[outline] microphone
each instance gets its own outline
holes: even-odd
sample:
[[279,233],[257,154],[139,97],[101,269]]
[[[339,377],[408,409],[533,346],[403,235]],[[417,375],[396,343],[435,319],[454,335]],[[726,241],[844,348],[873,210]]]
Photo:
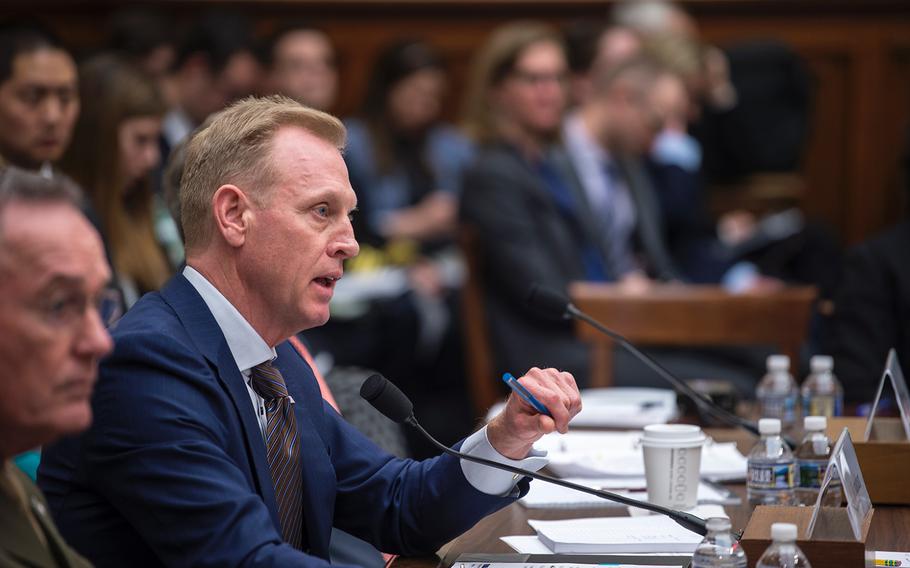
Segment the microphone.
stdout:
[[[576,319],[585,322],[615,341],[672,386],[678,392],[691,399],[699,409],[726,424],[742,428],[760,437],[759,429],[756,424],[718,406],[706,396],[698,392],[641,351],[622,335],[610,329],[577,308],[568,298],[557,292],[535,283],[531,285],[526,304],[544,314],[565,319]],[[784,441],[794,448],[798,445],[789,437],[783,436]]]
[[592,495],[608,500],[662,514],[669,517],[686,529],[703,536],[707,534],[706,521],[689,513],[668,508],[602,490],[587,487],[542,474],[462,453],[447,447],[432,436],[419,424],[414,415],[412,402],[395,385],[379,374],[373,374],[361,385],[360,396],[387,417],[397,423],[405,423],[413,427],[425,438],[442,451],[455,457],[497,469],[543,481]]

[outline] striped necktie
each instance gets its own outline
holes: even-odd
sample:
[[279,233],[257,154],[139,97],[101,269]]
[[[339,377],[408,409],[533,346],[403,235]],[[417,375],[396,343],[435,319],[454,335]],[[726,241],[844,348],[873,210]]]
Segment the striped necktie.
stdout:
[[278,369],[268,362],[253,367],[251,374],[251,386],[264,399],[267,419],[266,437],[267,457],[274,488],[282,533],[284,540],[299,550],[302,545],[302,468],[297,424],[292,402],[283,377]]

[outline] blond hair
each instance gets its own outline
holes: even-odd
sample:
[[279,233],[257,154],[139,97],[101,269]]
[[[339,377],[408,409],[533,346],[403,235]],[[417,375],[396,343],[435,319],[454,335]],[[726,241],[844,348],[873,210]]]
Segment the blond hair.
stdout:
[[218,188],[228,183],[243,186],[246,193],[255,202],[260,203],[263,196],[277,181],[275,164],[270,163],[269,156],[274,136],[282,126],[296,126],[333,145],[341,152],[345,146],[346,132],[340,120],[331,115],[305,106],[287,97],[275,95],[261,98],[249,97],[241,100],[212,116],[206,125],[193,134],[186,147],[186,158],[179,193],[181,223],[185,236],[186,250],[207,245],[213,232],[212,211],[212,197]]
[[499,139],[498,119],[495,110],[490,103],[490,92],[512,73],[518,60],[527,48],[540,43],[552,43],[562,47],[562,40],[552,28],[545,24],[533,21],[516,21],[497,28],[476,57],[473,63],[462,115],[462,126],[467,135],[476,142],[484,143]]

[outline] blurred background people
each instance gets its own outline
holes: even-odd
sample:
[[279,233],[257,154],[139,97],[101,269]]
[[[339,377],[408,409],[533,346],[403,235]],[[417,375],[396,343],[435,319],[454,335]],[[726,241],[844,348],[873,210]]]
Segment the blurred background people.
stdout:
[[546,25],[523,20],[498,28],[476,56],[466,97],[463,128],[479,145],[476,161],[465,176],[460,220],[476,233],[485,306],[497,372],[511,371],[522,366],[539,366],[545,362],[572,373],[581,385],[587,384],[589,349],[576,340],[570,322],[546,319],[529,310],[525,304],[530,285],[535,282],[565,293],[570,282],[579,280],[604,281],[614,275],[608,274],[608,245],[562,146],[558,143],[560,127],[567,101],[568,66],[560,36]]
[[71,56],[53,34],[35,25],[12,22],[0,27],[0,160],[24,169],[39,171],[47,177],[53,176],[53,165],[61,156],[69,143],[80,105],[76,64]]
[[562,30],[571,75],[569,84],[570,102],[571,107],[582,105],[591,97],[592,88],[592,75],[606,71],[621,62],[639,53],[642,48],[642,40],[638,33],[630,28],[588,20],[581,20],[570,23]]
[[165,117],[162,130],[162,155],[167,156],[171,148],[185,138],[211,114],[223,108],[233,101],[255,92],[261,80],[261,69],[253,50],[252,39],[248,21],[240,15],[230,12],[212,12],[204,15],[190,28],[179,47],[171,76],[174,105]]
[[92,420],[90,400],[100,360],[113,346],[97,308],[110,274],[98,234],[78,209],[79,192],[68,180],[49,180],[11,166],[0,171],[0,337],[0,365],[5,370],[0,377],[0,510],[0,562],[8,566],[86,567],[91,565],[66,544],[56,529],[41,491],[11,462],[14,455],[86,429]]
[[[358,115],[345,120],[348,135],[345,159],[358,204],[354,230],[361,247],[360,255],[346,263],[346,277],[340,284],[333,307],[337,316],[332,323],[308,333],[319,351],[332,353],[339,364],[365,366],[380,371],[401,386],[427,413],[435,432],[452,442],[471,429],[456,303],[463,269],[453,243],[461,175],[472,157],[472,147],[455,129],[441,121],[442,104],[447,93],[447,71],[444,62],[433,47],[421,40],[404,40],[387,45],[378,55]],[[419,455],[433,450],[417,437],[412,440]],[[353,305],[360,305],[359,313],[350,313]],[[351,286],[359,288],[352,295]]]
[[161,11],[146,7],[126,7],[112,15],[109,27],[109,36],[107,48],[156,81],[161,92],[169,106],[176,104],[175,96],[169,76],[177,55],[177,39],[173,24],[164,15]]
[[586,103],[566,119],[563,134],[567,150],[581,181],[602,233],[609,246],[608,260],[614,279],[632,286],[646,286],[649,277],[670,280],[680,278],[666,247],[660,202],[642,166],[642,159],[648,154],[651,144],[663,127],[663,119],[657,112],[649,95],[665,72],[652,60],[642,57],[634,57],[592,73],[592,92]]
[[269,40],[265,51],[268,91],[288,96],[305,105],[324,111],[331,111],[336,101],[338,86],[337,52],[329,36],[322,29],[299,23],[281,27]]
[[151,188],[150,175],[160,162],[158,139],[166,107],[156,85],[151,79],[113,55],[99,55],[81,66],[80,93],[84,104],[75,131],[73,142],[61,161],[61,169],[81,185],[99,217],[102,231],[111,252],[114,270],[128,307],[142,294],[157,289],[171,275],[172,267],[155,234],[156,201]]
[[[852,248],[845,257],[837,288],[833,298],[833,313],[824,320],[821,347],[823,353],[834,355],[837,375],[843,383],[846,400],[860,403],[873,401],[888,351],[895,348],[905,378],[910,375],[910,266],[907,262],[907,252],[910,245],[910,131],[908,129],[902,159],[902,172],[904,221]],[[887,396],[894,394],[886,390],[882,395]]]

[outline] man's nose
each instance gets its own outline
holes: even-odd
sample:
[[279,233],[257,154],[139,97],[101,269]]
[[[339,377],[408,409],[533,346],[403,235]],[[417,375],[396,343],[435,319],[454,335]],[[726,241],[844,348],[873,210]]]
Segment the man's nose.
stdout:
[[338,237],[333,244],[332,256],[346,259],[355,257],[359,252],[359,244],[356,240],[352,226],[348,222],[348,227],[338,235]]
[[103,324],[101,316],[97,309],[91,308],[86,315],[84,329],[77,343],[77,349],[80,355],[96,358],[100,358],[110,353],[113,348],[113,341],[109,333]]
[[59,97],[53,96],[49,96],[44,99],[41,111],[42,119],[49,124],[56,124],[61,120],[64,114],[64,102]]

